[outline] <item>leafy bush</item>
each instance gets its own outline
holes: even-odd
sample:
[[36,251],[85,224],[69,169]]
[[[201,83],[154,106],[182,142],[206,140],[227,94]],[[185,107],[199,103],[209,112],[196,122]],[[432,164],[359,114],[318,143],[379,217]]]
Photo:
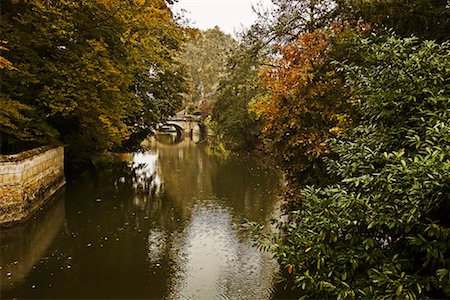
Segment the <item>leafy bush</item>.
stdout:
[[290,208],[284,221],[279,221],[280,234],[271,236],[277,257],[288,278],[309,297],[362,298],[399,298],[450,297],[450,231],[449,227],[450,203],[450,46],[426,41],[419,43],[415,38],[403,39],[392,37],[359,38],[357,46],[363,61],[337,63],[338,69],[344,73],[349,89],[359,98],[356,105],[361,117],[360,125],[329,142],[337,157],[326,159],[328,173],[340,179],[339,183],[320,188],[312,186],[297,190],[289,190]]

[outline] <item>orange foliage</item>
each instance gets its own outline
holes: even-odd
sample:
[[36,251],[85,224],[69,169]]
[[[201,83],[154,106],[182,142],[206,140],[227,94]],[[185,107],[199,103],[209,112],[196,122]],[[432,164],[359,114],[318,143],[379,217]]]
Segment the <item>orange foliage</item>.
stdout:
[[262,98],[254,102],[251,107],[264,121],[263,136],[270,150],[281,159],[286,170],[295,174],[305,169],[311,160],[321,155],[329,153],[327,139],[332,136],[343,132],[350,126],[351,96],[349,91],[344,85],[342,76],[336,71],[335,67],[331,62],[335,57],[341,55],[342,47],[337,49],[334,42],[341,36],[348,34],[348,30],[338,25],[329,32],[319,29],[310,33],[304,33],[296,40],[284,46],[278,46],[282,57],[275,62],[276,67],[268,67],[262,73],[265,84],[271,92],[269,97]]
[[[16,70],[16,69],[10,61],[1,55],[0,56],[0,70],[3,69],[12,70]],[[0,46],[0,50],[5,51],[9,51],[9,49],[1,45]],[[0,41],[0,44],[7,44],[7,41]]]

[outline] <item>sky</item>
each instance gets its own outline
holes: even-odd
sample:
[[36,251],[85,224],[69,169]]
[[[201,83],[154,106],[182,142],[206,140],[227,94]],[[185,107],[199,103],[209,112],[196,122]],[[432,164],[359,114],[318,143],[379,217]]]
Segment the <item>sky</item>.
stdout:
[[187,19],[191,20],[190,25],[197,28],[204,30],[211,28],[217,25],[223,32],[230,34],[234,34],[235,31],[241,31],[243,27],[248,28],[256,19],[256,15],[252,9],[252,5],[255,6],[260,2],[266,7],[272,2],[269,0],[179,0],[173,7],[174,12],[178,13],[183,9],[188,12],[184,14]]

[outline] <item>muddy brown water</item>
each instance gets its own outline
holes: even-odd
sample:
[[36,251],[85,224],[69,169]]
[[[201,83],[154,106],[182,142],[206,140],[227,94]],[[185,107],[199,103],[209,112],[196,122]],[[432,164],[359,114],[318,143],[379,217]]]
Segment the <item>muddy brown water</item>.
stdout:
[[0,278],[1,298],[38,299],[230,299],[276,299],[278,265],[270,254],[256,250],[249,234],[241,226],[246,220],[264,223],[269,215],[275,213],[279,205],[276,194],[281,181],[279,175],[272,165],[262,164],[260,159],[249,156],[230,156],[216,155],[208,147],[199,145],[188,138],[178,140],[162,136],[159,141],[152,139],[146,142],[146,151],[121,155],[122,164],[101,171],[95,176],[87,174],[68,184],[38,216],[21,226],[0,232]]

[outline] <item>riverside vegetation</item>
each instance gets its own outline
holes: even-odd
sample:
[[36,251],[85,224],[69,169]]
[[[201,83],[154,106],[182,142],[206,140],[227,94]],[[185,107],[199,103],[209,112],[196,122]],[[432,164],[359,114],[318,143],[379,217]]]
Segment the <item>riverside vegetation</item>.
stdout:
[[[448,219],[450,199],[450,49],[448,42],[449,10],[447,1],[288,1],[278,0],[274,10],[261,13],[260,19],[244,36],[235,53],[230,57],[226,76],[220,81],[213,118],[225,143],[234,148],[249,146],[248,140],[259,142],[267,152],[273,155],[285,172],[288,184],[280,194],[285,203],[281,216],[273,220],[278,233],[267,234],[262,225],[249,223],[258,235],[259,247],[274,253],[280,264],[286,287],[296,289],[303,298],[397,298],[405,299],[450,297],[450,232]],[[253,137],[244,139],[242,132]]]
[[257,234],[260,247],[276,254],[286,286],[297,290],[304,298],[402,298],[445,298],[450,296],[450,207],[450,86],[449,3],[445,0],[382,1],[330,0],[273,0],[273,9],[260,9],[258,21],[235,40],[215,29],[204,32],[181,26],[168,7],[168,1],[130,1],[100,0],[84,2],[7,1],[2,7],[2,109],[1,114],[2,142],[29,141],[67,144],[72,157],[88,157],[94,152],[110,151],[137,144],[157,124],[184,106],[198,112],[220,140],[222,148],[238,151],[258,148],[271,154],[285,172],[287,185],[280,193],[284,203],[281,216],[272,220],[279,233],[266,233],[261,224],[249,223]]

